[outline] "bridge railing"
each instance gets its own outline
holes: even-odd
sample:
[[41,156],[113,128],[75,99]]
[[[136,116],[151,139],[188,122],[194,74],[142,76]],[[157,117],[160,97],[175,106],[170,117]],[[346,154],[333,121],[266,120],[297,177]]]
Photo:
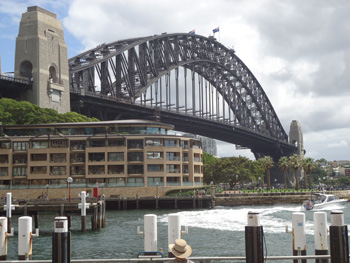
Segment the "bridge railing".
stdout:
[[23,77],[18,78],[17,76],[15,79],[14,74],[15,73],[7,73],[0,75],[0,79],[4,80],[11,81],[19,83],[27,84],[31,84],[33,82],[30,79]]

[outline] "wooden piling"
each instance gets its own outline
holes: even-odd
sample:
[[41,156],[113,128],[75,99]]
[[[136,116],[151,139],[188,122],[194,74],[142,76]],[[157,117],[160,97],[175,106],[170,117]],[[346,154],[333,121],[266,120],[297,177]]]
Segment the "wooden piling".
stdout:
[[81,216],[81,230],[83,233],[86,229],[86,216]]
[[97,228],[97,211],[98,213],[97,208],[97,206],[94,206],[93,209],[93,214],[91,218],[92,222],[92,230],[96,230]]
[[156,209],[159,209],[159,196],[157,195],[155,199],[156,203]]
[[136,209],[139,209],[139,197],[137,193],[136,198]]
[[34,216],[35,225],[35,229],[39,229],[39,211],[37,211]]
[[102,221],[102,228],[105,228],[106,224],[106,202],[104,199],[102,209],[103,214]]
[[60,209],[60,216],[64,216],[64,204],[61,204]]
[[177,209],[178,207],[177,200],[178,202],[177,197],[177,195],[175,195],[175,200],[174,198],[175,203],[174,208]]

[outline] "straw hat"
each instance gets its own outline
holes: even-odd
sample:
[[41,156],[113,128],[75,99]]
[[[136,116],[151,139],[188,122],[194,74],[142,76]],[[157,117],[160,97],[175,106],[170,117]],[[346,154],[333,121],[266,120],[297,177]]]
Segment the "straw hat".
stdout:
[[192,250],[191,246],[189,246],[185,240],[181,239],[176,239],[175,242],[175,244],[171,244],[170,243],[169,248],[175,257],[183,259],[186,258],[192,254]]

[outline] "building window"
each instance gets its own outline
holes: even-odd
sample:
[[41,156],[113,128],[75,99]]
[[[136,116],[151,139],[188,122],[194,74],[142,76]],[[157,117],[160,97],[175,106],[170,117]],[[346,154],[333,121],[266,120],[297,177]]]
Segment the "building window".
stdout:
[[109,139],[108,142],[108,146],[111,147],[121,147],[125,146],[125,140],[124,138],[122,139]]
[[194,154],[194,162],[201,162],[200,154]]
[[188,174],[189,172],[188,165],[183,165],[183,169],[182,173],[184,174]]
[[108,174],[124,174],[124,165],[109,165],[108,168]]
[[181,145],[182,149],[188,149],[188,141],[181,141]]
[[31,161],[47,161],[47,154],[31,154]]
[[71,150],[84,150],[86,147],[86,141],[71,141],[70,144]]
[[162,164],[148,164],[147,167],[147,172],[163,172],[164,170],[164,165]]
[[131,149],[143,149],[143,140],[141,139],[137,140],[128,140],[127,143],[128,147],[126,148]]
[[85,162],[85,153],[72,153],[70,156],[70,162],[73,163],[80,163]]
[[167,165],[167,173],[178,173],[182,172],[180,170],[180,165],[168,164]]
[[45,166],[34,166],[36,167],[31,167],[30,169],[30,173],[33,174],[47,174],[47,167]]
[[55,140],[51,141],[51,147],[54,148],[67,148],[68,144],[68,141],[66,140]]
[[182,153],[182,161],[184,162],[188,162],[189,161],[188,157],[188,153]]
[[106,146],[105,141],[106,140],[90,140],[89,144],[91,148],[92,147],[104,147]]
[[128,162],[136,161],[141,162],[143,161],[143,152],[130,152],[127,154]]
[[33,141],[32,144],[32,148],[36,149],[39,148],[48,148],[48,141]]
[[0,170],[0,176],[8,176],[8,168],[6,167],[1,167]]
[[147,159],[163,159],[163,152],[147,152]]
[[167,152],[166,155],[166,160],[171,161],[180,161],[180,153],[178,152]]
[[0,162],[1,164],[5,164],[8,163],[8,155],[2,155],[1,153],[0,158]]
[[146,142],[146,146],[155,147],[163,146],[162,145],[162,140],[158,139],[147,139]]
[[100,162],[105,161],[105,153],[89,153],[89,162]]
[[17,155],[13,155],[13,164],[26,164],[27,162],[27,155],[25,154],[26,155],[22,154],[15,154]]
[[164,140],[164,146],[167,147],[176,147],[180,146],[178,144],[178,140]]
[[27,176],[27,167],[14,167],[13,170],[13,176]]
[[127,186],[130,187],[140,187],[144,186],[144,178],[127,178]]
[[85,166],[71,166],[70,169],[70,173],[72,176],[81,175],[85,175]]
[[142,165],[128,165],[128,174],[143,174],[144,172],[144,166]]
[[13,150],[16,151],[27,151],[28,149],[28,142],[14,142],[13,145]]
[[197,141],[191,140],[191,146],[192,148],[201,149],[202,147],[202,143],[199,141]]
[[201,166],[199,165],[194,165],[194,173],[196,174],[200,174],[201,172]]
[[52,162],[56,162],[61,163],[66,162],[66,154],[62,153],[58,153],[54,154],[51,154],[50,157],[50,161]]
[[112,187],[123,187],[127,184],[125,182],[125,178],[109,178],[108,181],[108,185]]
[[91,174],[105,174],[105,166],[99,165],[101,166],[96,166],[96,165],[94,166],[93,165],[89,166],[89,168],[88,173]]
[[109,153],[108,154],[108,161],[124,161],[124,152],[111,152]]
[[64,166],[53,166],[51,167],[50,168],[50,174],[53,175],[66,175],[66,167]]
[[0,142],[0,149],[10,149],[11,144],[9,143],[11,142]]
[[160,128],[158,127],[147,127],[147,134],[160,134]]
[[163,180],[163,178],[161,177],[148,177],[147,180],[147,185],[150,186],[162,186],[164,185]]

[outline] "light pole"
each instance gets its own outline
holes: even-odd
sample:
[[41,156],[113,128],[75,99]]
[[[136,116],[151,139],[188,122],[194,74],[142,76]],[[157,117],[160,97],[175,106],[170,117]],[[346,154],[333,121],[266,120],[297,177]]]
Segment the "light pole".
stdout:
[[46,194],[46,198],[48,201],[48,194],[49,184],[46,185],[47,190]]
[[73,178],[72,177],[68,177],[67,179],[69,191],[69,203],[71,202],[71,198],[70,187],[71,182],[72,184]]

